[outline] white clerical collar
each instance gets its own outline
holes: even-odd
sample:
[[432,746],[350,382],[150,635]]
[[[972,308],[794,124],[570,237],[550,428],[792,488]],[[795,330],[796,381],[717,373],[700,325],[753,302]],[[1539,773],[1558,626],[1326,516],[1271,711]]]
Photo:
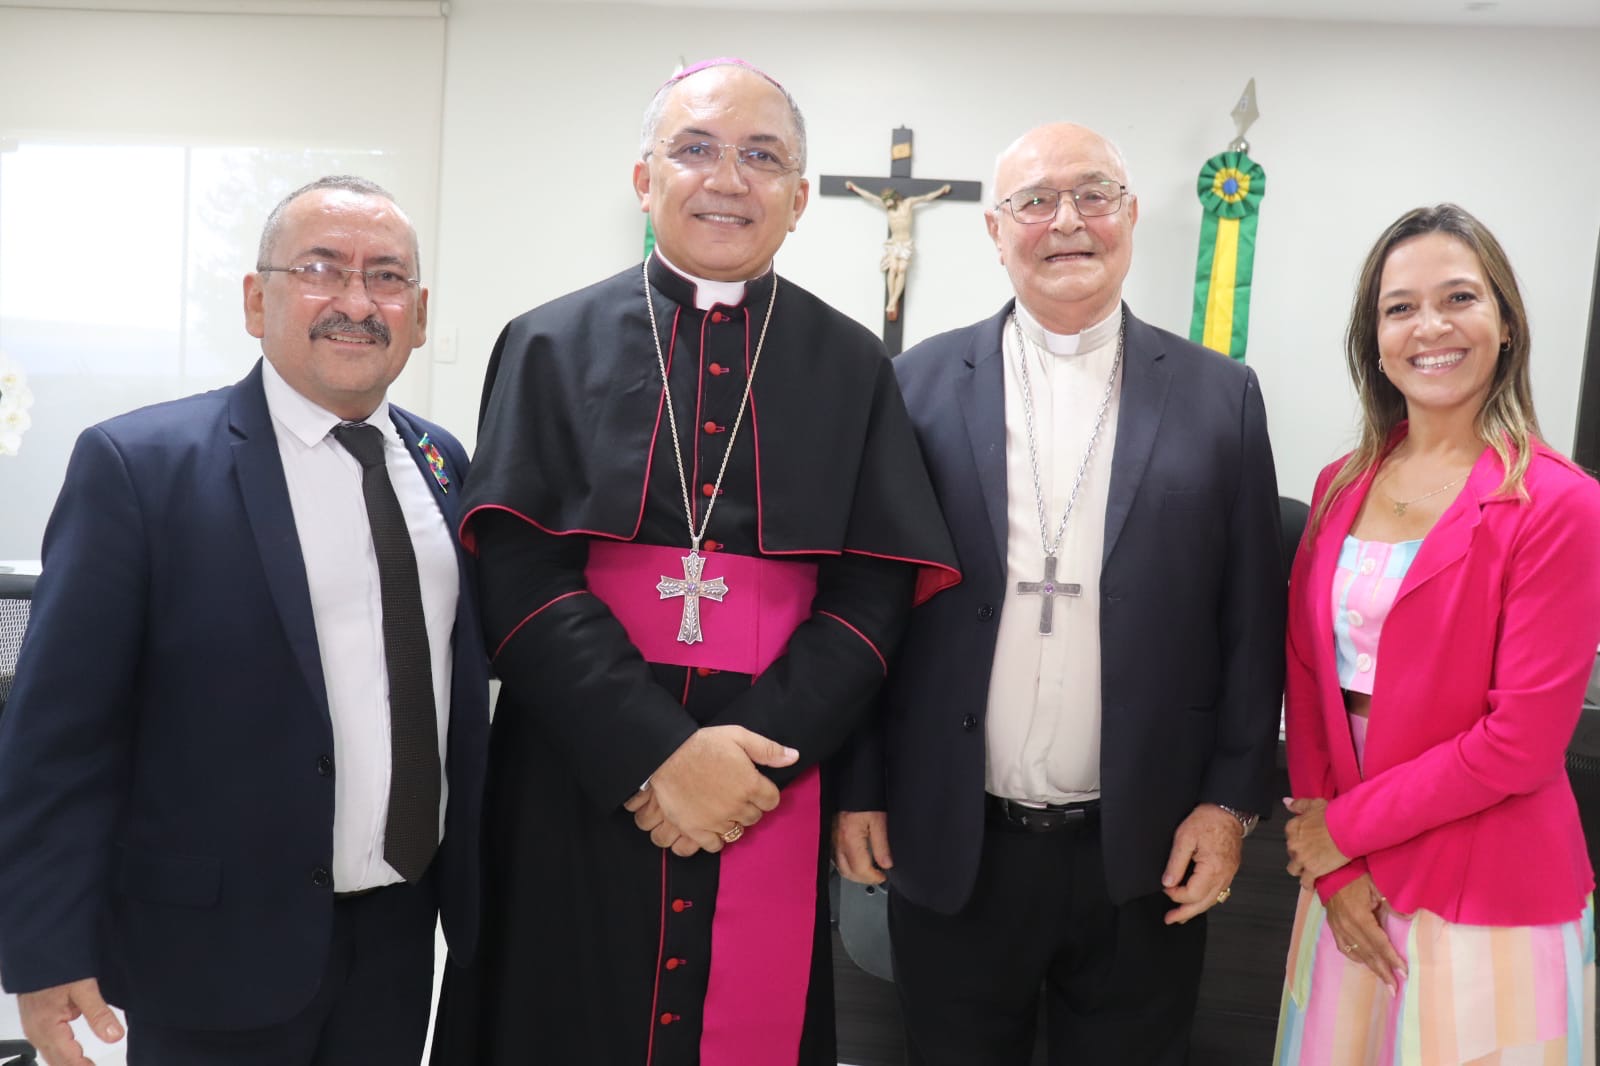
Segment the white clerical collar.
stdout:
[[735,282],[721,281],[699,278],[677,267],[656,247],[655,253],[668,268],[695,286],[695,307],[700,310],[708,310],[715,305],[737,306],[743,302],[747,282],[741,281]]
[[1061,356],[1093,351],[1109,344],[1121,326],[1122,307],[1120,301],[1110,316],[1077,334],[1062,334],[1049,331],[1040,324],[1019,300],[1014,305],[1015,314],[1023,331],[1036,346],[1055,355]]
[[[269,359],[263,359],[263,386],[269,412],[274,419],[304,444],[308,449],[314,447],[329,436],[334,427],[347,421],[321,407],[294,389],[281,375]],[[389,407],[386,397],[364,421],[392,436],[396,435],[389,413]]]

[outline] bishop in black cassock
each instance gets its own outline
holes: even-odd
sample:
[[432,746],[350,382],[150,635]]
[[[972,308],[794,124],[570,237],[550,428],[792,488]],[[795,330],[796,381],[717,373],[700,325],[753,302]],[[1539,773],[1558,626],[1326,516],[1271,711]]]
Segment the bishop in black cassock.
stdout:
[[[485,834],[487,900],[478,962],[446,974],[433,1062],[455,1066],[539,1063],[632,1066],[834,1066],[835,1056],[826,891],[826,762],[863,722],[914,601],[958,581],[951,547],[888,359],[873,335],[765,265],[743,285],[713,285],[665,262],[667,240],[647,263],[522,315],[504,330],[491,359],[462,537],[479,556],[487,641],[503,687],[494,722]],[[794,765],[764,771],[781,789],[778,806],[717,852],[683,857],[656,845],[623,805],[698,728],[735,723],[800,752]],[[696,576],[684,570],[690,537],[714,502]],[[702,640],[685,643],[684,611],[695,606]]]
[[[463,537],[479,554],[488,642],[503,688],[494,723],[486,833],[488,898],[479,966],[450,973],[441,1010],[441,1063],[509,1063],[532,1047],[546,1050],[549,1063],[695,1063],[717,991],[758,1004],[709,1023],[773,1032],[780,999],[797,996],[785,1063],[835,1063],[819,767],[861,723],[915,597],[953,581],[952,556],[887,358],[869,332],[771,272],[748,284],[741,304],[696,309],[695,284],[656,259],[649,264],[650,291],[668,355],[673,404],[684,432],[683,457],[698,516],[708,499],[741,398],[772,285],[780,285],[759,371],[702,549],[707,580],[725,573],[730,556],[745,564],[721,603],[701,599],[702,646],[677,643],[679,599],[660,599],[659,577],[681,577],[687,528],[640,274],[636,268],[522,316],[504,331],[492,359]],[[680,858],[654,845],[621,805],[698,725],[736,723],[800,751],[797,764],[770,773],[783,790],[780,807],[720,853]],[[735,605],[791,574],[762,567],[810,570],[816,595],[776,638],[783,653],[759,673],[715,666],[719,646],[767,620]],[[759,889],[721,907],[724,872],[781,827],[786,839],[762,867],[798,857],[805,881],[782,899]],[[801,958],[791,942],[769,945],[791,972],[772,972],[765,958],[741,958],[740,939],[771,937],[773,924],[803,922]],[[625,621],[642,615],[658,632],[642,635],[657,653],[706,663],[659,662],[641,652]],[[585,573],[599,557],[610,567],[600,594]],[[717,983],[723,961],[734,965],[731,989]],[[772,870],[739,871],[759,884]],[[625,557],[645,550],[643,570]]]

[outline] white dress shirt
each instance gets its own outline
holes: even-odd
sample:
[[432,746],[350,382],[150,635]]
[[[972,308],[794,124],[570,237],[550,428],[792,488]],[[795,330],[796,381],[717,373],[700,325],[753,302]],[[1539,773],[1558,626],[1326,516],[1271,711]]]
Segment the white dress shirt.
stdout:
[[[266,360],[262,378],[285,475],[309,589],[334,738],[335,794],[333,874],[335,891],[348,892],[400,882],[402,878],[382,859],[391,767],[388,694],[379,575],[363,494],[361,465],[330,433],[342,420],[295,391]],[[395,428],[386,401],[364,421],[383,431],[387,470],[407,522],[416,560],[428,636],[441,760],[446,752],[452,669],[452,636],[459,592],[459,572],[451,534],[422,474]],[[441,769],[441,834],[448,784]]]
[[1054,596],[1052,633],[1040,634],[1041,595],[1018,593],[1017,582],[1042,580],[1045,560],[1026,428],[1020,360],[1028,357],[1040,480],[1043,488],[1048,536],[1053,538],[1087,447],[1114,362],[1122,311],[1076,335],[1051,334],[1018,303],[1015,315],[1030,343],[1022,347],[1010,321],[1003,330],[1007,484],[1007,583],[1001,611],[986,714],[986,789],[992,794],[1025,801],[1059,803],[1098,797],[1101,711],[1100,580],[1108,492],[1119,405],[1120,381],[1113,386],[1109,407],[1058,551],[1057,582],[1081,585],[1078,597]]

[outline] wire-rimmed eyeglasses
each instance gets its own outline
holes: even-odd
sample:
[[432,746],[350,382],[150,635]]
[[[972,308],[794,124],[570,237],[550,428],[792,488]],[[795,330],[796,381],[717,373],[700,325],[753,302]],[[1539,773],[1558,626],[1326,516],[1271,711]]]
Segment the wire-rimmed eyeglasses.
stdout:
[[315,261],[290,267],[259,267],[258,273],[281,272],[295,277],[307,288],[322,293],[342,292],[347,287],[352,276],[361,276],[369,296],[377,299],[393,299],[405,296],[410,289],[419,284],[420,279],[406,276],[402,271],[384,267],[369,269],[345,267],[326,261]]
[[718,166],[725,152],[732,151],[738,166],[760,174],[777,177],[799,169],[790,162],[794,159],[779,146],[744,145],[719,143],[706,138],[689,135],[681,135],[674,138],[661,138],[658,142],[666,147],[663,154],[670,162],[684,169],[699,171],[711,170]]
[[1117,212],[1126,193],[1126,186],[1110,180],[1098,180],[1081,184],[1070,189],[1058,189],[1047,187],[1032,187],[1019,190],[994,206],[1007,206],[1017,222],[1025,224],[1049,223],[1056,218],[1063,198],[1070,198],[1079,215],[1086,218],[1110,215]]

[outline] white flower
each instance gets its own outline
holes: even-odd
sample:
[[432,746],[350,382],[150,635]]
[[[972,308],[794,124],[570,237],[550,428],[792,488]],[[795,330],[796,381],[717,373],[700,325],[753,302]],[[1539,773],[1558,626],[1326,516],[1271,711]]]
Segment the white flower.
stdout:
[[20,447],[21,436],[31,425],[31,416],[27,413],[34,400],[21,367],[0,352],[0,456],[17,454]]
[[16,409],[25,410],[32,407],[34,400],[34,396],[27,384],[21,380],[19,375],[15,382],[0,380],[0,409]]
[[0,433],[15,433],[19,435],[31,427],[31,415],[21,406],[13,407],[8,403],[0,403]]

